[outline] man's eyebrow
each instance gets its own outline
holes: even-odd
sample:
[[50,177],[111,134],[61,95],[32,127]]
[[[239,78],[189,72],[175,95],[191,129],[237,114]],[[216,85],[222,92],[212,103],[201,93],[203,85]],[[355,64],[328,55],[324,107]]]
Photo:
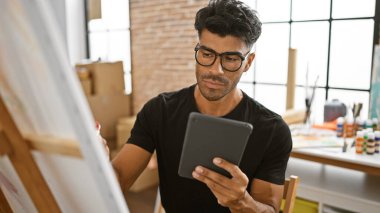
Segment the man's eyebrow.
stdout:
[[238,51],[228,51],[221,53],[219,53],[211,48],[208,47],[204,45],[200,45],[199,47],[200,47],[211,52],[213,52],[219,54],[237,54],[242,55],[244,54]]
[[216,51],[211,48],[208,47],[204,45],[200,45],[199,47],[210,51],[213,52],[217,53],[216,52]]

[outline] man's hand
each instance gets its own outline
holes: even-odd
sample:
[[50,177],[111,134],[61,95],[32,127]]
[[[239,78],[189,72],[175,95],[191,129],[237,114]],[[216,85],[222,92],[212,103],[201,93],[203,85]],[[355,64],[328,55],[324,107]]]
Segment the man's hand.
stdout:
[[110,156],[110,152],[109,147],[108,148],[107,142],[100,134],[101,125],[100,124],[97,120],[96,122],[96,129],[98,133],[99,139],[102,142],[106,152],[107,156]]
[[100,135],[99,134],[99,138],[103,144],[106,152],[107,154],[108,157],[110,155],[110,151],[108,145],[107,146],[107,141]]
[[220,158],[214,158],[213,163],[219,167],[224,169],[231,174],[232,178],[227,177],[201,166],[197,166],[192,174],[194,178],[206,184],[210,189],[217,199],[219,204],[232,210],[240,210],[243,206],[243,201],[249,197],[250,197],[246,189],[249,181],[247,176],[240,170],[238,166],[224,160]]

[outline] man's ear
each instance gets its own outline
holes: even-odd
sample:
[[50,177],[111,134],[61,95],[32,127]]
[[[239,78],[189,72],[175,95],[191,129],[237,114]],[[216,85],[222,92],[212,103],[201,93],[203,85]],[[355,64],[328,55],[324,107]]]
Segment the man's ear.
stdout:
[[244,72],[248,71],[255,57],[255,53],[250,53],[250,54],[247,59],[247,63],[246,63],[244,68]]

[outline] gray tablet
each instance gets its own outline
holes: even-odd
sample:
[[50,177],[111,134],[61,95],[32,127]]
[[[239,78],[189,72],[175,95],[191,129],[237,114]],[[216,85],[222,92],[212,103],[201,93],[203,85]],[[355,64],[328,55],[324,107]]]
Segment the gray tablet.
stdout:
[[179,167],[178,172],[180,176],[193,179],[192,174],[196,166],[200,165],[215,171],[227,177],[231,177],[229,173],[213,164],[212,160],[216,157],[220,157],[236,165],[239,165],[249,137],[251,134],[253,128],[251,124],[244,122],[218,117],[211,116],[193,112],[189,116]]

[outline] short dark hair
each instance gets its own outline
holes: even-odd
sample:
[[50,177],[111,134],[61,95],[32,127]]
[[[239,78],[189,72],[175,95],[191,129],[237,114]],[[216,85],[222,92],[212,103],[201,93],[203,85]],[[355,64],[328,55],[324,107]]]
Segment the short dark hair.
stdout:
[[202,30],[206,28],[210,32],[217,34],[223,37],[229,35],[237,37],[243,40],[250,49],[259,37],[261,33],[261,26],[262,24],[257,16],[257,12],[242,2],[235,0],[210,0],[209,5],[199,10],[196,15],[194,24],[195,28],[198,32],[198,36],[202,36],[201,35]]

